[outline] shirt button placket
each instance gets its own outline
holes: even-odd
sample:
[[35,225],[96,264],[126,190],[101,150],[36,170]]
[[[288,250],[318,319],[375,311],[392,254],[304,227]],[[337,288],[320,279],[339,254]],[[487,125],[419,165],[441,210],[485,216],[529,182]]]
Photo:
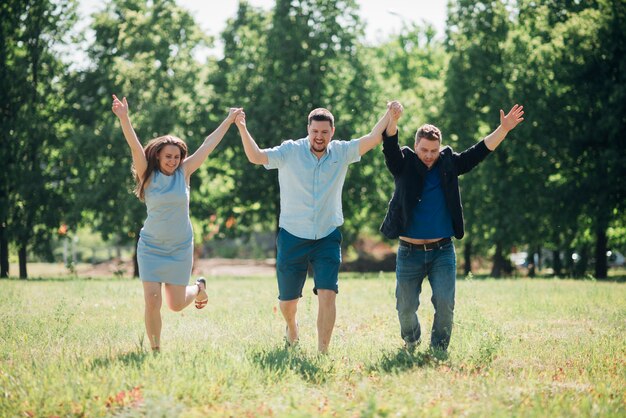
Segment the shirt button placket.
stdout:
[[314,235],[314,239],[318,239],[319,234],[317,222],[317,217],[319,209],[318,205],[319,203],[319,185],[320,165],[320,160],[318,160],[315,167],[314,173],[313,188],[314,206],[313,221]]

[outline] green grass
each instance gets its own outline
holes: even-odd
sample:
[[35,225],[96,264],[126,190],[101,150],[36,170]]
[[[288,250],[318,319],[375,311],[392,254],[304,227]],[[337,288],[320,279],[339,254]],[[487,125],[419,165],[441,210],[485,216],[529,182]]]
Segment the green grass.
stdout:
[[[142,291],[139,281],[121,279],[0,281],[0,417],[100,416],[195,417],[320,416],[337,417],[494,416],[575,416],[622,417],[626,415],[626,284],[562,280],[467,280],[458,282],[454,332],[447,360],[430,354],[425,343],[413,354],[402,351],[395,308],[393,275],[341,275],[338,314],[329,356],[316,355],[316,304],[309,279],[299,310],[301,341],[299,348],[286,351],[283,342],[284,325],[277,308],[275,278],[222,278],[209,281],[210,305],[200,312],[191,307],[179,314],[163,310],[162,354],[149,354],[144,336]],[[433,317],[429,285],[425,284],[420,312],[423,328],[429,331]]]

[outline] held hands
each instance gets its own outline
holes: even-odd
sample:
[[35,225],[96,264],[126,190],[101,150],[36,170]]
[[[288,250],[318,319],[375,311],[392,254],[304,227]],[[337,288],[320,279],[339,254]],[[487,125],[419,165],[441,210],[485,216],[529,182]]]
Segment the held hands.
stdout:
[[500,123],[503,129],[507,132],[515,128],[518,124],[524,120],[523,115],[524,115],[523,106],[515,104],[505,117],[504,111],[500,108]]
[[403,107],[400,103],[400,102],[393,100],[395,101],[388,102],[387,106],[388,110],[388,112],[394,122],[397,122],[401,116],[403,112]]
[[397,123],[403,112],[403,107],[400,102],[393,100],[395,101],[388,102],[387,107],[387,113],[388,117],[387,124],[385,128],[385,132],[389,135],[395,135],[397,131]]
[[113,99],[112,110],[115,115],[120,119],[124,117],[128,116],[128,104],[126,98],[127,97],[123,97],[122,101],[119,100],[115,94],[112,95]]
[[229,108],[229,112],[227,117],[226,120],[230,123],[231,123],[235,122],[236,118],[239,114],[243,113],[243,108]]
[[235,119],[235,123],[238,128],[246,128],[245,112],[242,109],[241,112],[236,115]]

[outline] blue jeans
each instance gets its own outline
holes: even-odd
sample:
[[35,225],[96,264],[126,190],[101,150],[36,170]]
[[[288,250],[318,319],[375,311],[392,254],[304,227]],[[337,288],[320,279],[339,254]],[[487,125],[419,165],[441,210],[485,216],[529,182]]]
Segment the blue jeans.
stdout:
[[423,279],[427,276],[432,290],[432,301],[435,310],[433,326],[431,334],[431,347],[446,350],[449,344],[453,322],[453,314],[455,302],[456,258],[454,244],[451,242],[438,249],[427,250],[399,246],[397,255],[396,274],[396,303],[401,330],[401,336],[405,342],[410,343],[419,341],[421,337],[421,330],[417,312],[420,303],[419,298],[421,291]]

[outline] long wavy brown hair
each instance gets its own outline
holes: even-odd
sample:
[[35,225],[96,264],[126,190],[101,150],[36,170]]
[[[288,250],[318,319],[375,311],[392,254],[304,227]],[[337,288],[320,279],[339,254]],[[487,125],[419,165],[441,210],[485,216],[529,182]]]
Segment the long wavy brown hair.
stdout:
[[134,166],[131,168],[136,182],[134,192],[141,201],[144,201],[145,197],[145,186],[154,171],[160,171],[158,159],[159,152],[167,145],[173,145],[179,147],[181,155],[180,162],[181,165],[187,155],[188,149],[186,143],[179,138],[171,135],[167,135],[151,139],[144,148],[144,152],[147,162],[147,167],[142,179],[140,178]]

